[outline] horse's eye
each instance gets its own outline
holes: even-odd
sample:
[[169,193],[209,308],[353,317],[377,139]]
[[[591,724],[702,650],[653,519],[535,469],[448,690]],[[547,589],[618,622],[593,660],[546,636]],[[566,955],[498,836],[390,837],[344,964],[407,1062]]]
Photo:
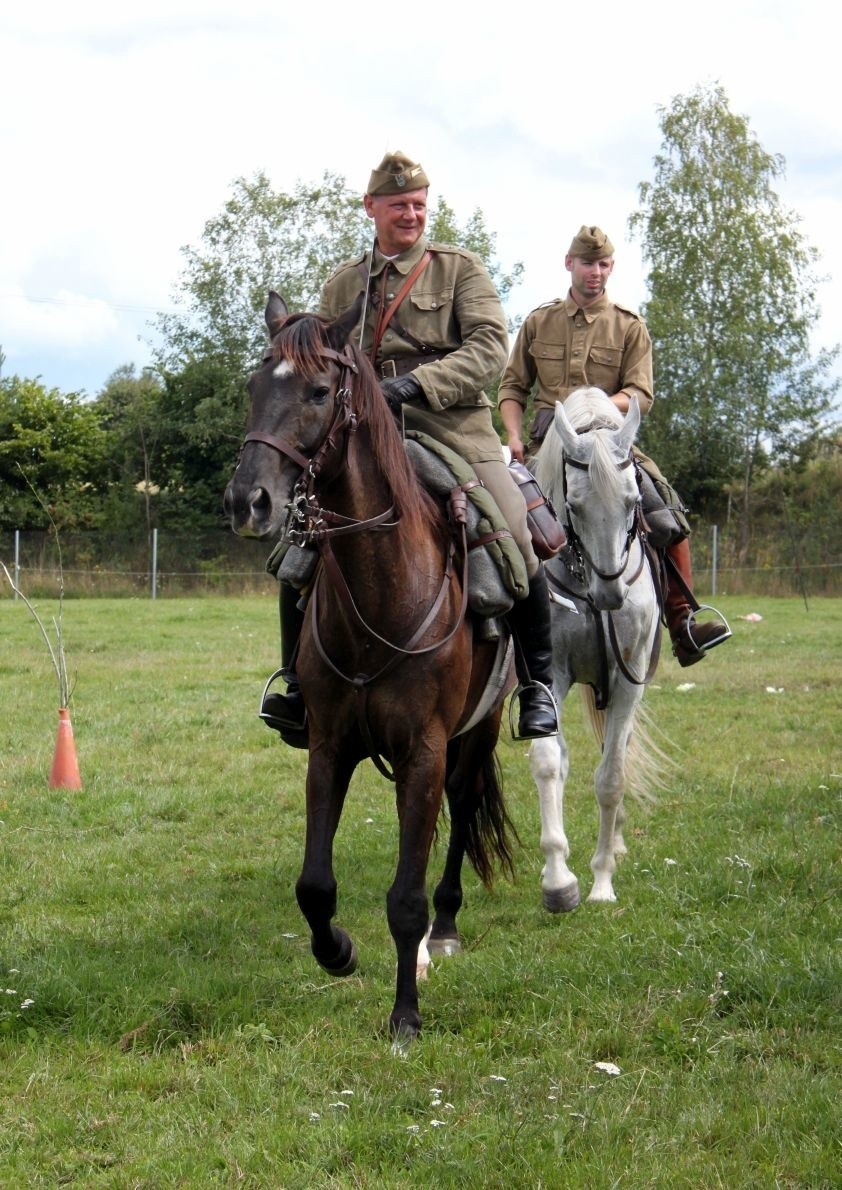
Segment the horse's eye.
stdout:
[[329,396],[330,390],[328,386],[324,385],[318,385],[313,390],[310,396],[310,400],[316,404],[321,404],[325,402]]

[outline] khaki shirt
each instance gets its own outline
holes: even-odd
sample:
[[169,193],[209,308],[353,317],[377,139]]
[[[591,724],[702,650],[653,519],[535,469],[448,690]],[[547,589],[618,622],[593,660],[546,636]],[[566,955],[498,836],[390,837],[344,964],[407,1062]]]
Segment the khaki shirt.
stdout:
[[516,400],[524,409],[536,380],[535,411],[552,410],[557,401],[564,401],[576,388],[595,385],[611,396],[622,389],[631,396],[637,394],[642,414],[650,409],[653,401],[652,348],[648,330],[640,315],[612,302],[604,294],[592,306],[582,309],[569,297],[555,300],[532,311],[521,326],[499,389],[498,404],[504,400]]
[[[373,290],[380,292],[383,272],[387,269],[386,304],[401,288],[403,281],[428,248],[435,253],[402,302],[395,317],[415,338],[436,351],[450,351],[445,358],[420,364],[412,373],[423,389],[429,408],[408,404],[403,407],[407,427],[423,430],[452,448],[470,462],[501,459],[501,445],[491,419],[491,403],[483,389],[498,379],[506,362],[508,343],[506,322],[498,294],[481,260],[473,253],[452,245],[430,243],[422,236],[413,247],[390,262],[375,249],[372,265]],[[334,320],[351,306],[366,285],[358,267],[369,259],[364,255],[341,264],[327,281],[322,292],[319,313]],[[389,325],[379,346],[376,363],[417,355],[417,348]],[[378,311],[368,302],[361,349],[370,351]],[[359,326],[354,333],[354,341],[359,343]]]

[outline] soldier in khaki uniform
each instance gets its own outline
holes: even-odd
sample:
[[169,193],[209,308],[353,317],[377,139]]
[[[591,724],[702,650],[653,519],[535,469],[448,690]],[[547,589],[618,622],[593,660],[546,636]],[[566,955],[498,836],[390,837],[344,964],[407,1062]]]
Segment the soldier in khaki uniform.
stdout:
[[[552,686],[549,593],[544,573],[531,545],[523,498],[505,464],[484,388],[499,378],[508,352],[507,327],[499,297],[480,258],[454,245],[431,243],[425,237],[428,178],[422,167],[398,151],[385,157],[371,175],[363,206],[374,223],[375,240],[372,252],[341,264],[324,285],[319,313],[332,321],[349,309],[362,291],[368,289],[360,346],[372,359],[390,408],[412,429],[421,430],[450,447],[471,463],[485,487],[491,492],[524,558],[529,578],[528,596],[517,602],[507,617],[516,640],[519,678],[524,687],[520,694],[519,734],[525,738],[556,734],[558,724]],[[268,693],[261,716],[272,726],[283,727],[285,734],[304,727],[303,705],[294,672],[289,671],[286,694]],[[281,608],[284,668],[289,668],[292,643],[299,637],[301,613],[282,583]]]
[[[614,266],[614,248],[606,234],[597,226],[583,226],[573,240],[564,261],[572,282],[566,298],[555,300],[532,311],[521,326],[499,389],[498,402],[512,455],[519,460],[536,452],[553,421],[555,402],[565,400],[577,387],[599,386],[625,414],[632,396],[636,396],[642,413],[648,412],[653,402],[652,347],[648,329],[639,314],[609,300],[605,287]],[[667,569],[666,618],[674,653],[682,666],[690,666],[703,658],[706,650],[728,638],[720,623],[693,623],[693,611],[686,592]],[[690,550],[686,537],[666,549],[688,591],[692,584]],[[522,439],[523,412],[535,385],[535,415],[529,429],[528,450]],[[638,462],[654,481],[665,481],[655,462],[635,450]]]

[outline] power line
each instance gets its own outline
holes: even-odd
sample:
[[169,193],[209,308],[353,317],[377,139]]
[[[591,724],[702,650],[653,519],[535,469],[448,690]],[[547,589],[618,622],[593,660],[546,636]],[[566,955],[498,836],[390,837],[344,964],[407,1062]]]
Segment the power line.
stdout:
[[68,307],[88,308],[95,303],[116,311],[145,313],[157,315],[171,313],[181,313],[174,308],[160,309],[123,303],[111,302],[104,298],[93,298],[81,299],[46,297],[37,297],[10,291],[0,290],[0,299],[17,301],[22,303],[45,304]]

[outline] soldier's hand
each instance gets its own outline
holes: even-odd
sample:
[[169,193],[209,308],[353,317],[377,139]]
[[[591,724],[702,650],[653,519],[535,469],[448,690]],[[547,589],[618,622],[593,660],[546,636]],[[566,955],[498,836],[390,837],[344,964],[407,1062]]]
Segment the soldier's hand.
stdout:
[[388,404],[393,413],[398,413],[403,404],[411,400],[425,400],[423,390],[417,379],[409,373],[408,375],[380,380],[381,388]]

